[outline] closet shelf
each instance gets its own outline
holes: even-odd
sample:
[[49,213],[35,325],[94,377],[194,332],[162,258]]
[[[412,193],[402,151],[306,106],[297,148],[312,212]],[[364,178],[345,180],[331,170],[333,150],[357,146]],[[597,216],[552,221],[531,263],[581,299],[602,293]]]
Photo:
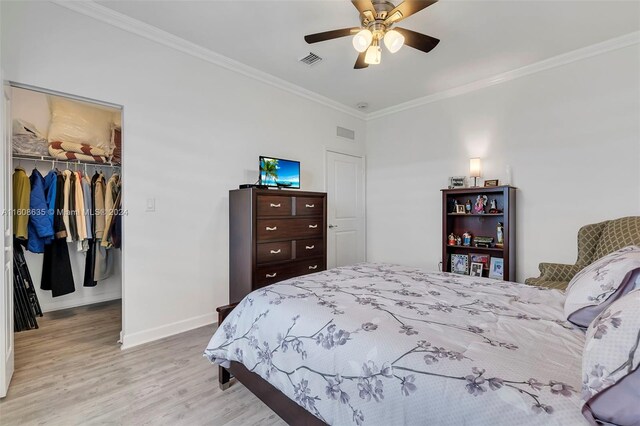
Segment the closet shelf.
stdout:
[[77,160],[63,160],[57,159],[53,157],[48,156],[26,155],[11,155],[14,160],[36,161],[49,162],[61,163],[72,164],[83,164],[90,165],[98,167],[105,167],[120,168],[122,164],[109,162],[110,163],[100,163],[87,161]]

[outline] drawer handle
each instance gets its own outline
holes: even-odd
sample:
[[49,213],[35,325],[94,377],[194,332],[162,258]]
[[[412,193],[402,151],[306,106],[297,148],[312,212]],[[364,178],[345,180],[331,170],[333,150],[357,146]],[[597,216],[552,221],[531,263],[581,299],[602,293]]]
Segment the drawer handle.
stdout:
[[275,204],[274,203],[270,203],[270,207],[275,208],[279,208],[281,207],[281,203]]
[[267,272],[266,277],[267,278],[272,278],[276,277],[277,273],[269,274]]
[[314,208],[315,206],[315,204],[306,204],[305,207],[308,208]]
[[277,226],[272,227],[268,227],[268,225],[265,229],[267,230],[265,231],[273,231],[277,230]]
[[315,245],[310,245],[312,246],[306,246],[304,247],[308,250],[313,250],[315,247]]
[[314,225],[309,225],[307,226],[311,229],[315,229],[319,226],[316,224]]
[[270,253],[273,254],[279,254],[281,251],[281,249],[277,249],[279,250],[270,250]]
[[309,271],[310,270],[314,270],[317,269],[318,266],[316,265],[312,265],[314,266],[308,266]]

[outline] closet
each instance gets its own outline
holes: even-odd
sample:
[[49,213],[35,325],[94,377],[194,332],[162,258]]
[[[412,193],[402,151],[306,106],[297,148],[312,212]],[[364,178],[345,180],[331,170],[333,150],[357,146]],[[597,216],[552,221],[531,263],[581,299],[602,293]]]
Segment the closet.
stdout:
[[15,331],[37,328],[39,314],[119,299],[122,295],[121,260],[122,222],[127,211],[122,207],[122,112],[121,107],[14,85],[11,91],[13,224],[14,246],[14,281]]

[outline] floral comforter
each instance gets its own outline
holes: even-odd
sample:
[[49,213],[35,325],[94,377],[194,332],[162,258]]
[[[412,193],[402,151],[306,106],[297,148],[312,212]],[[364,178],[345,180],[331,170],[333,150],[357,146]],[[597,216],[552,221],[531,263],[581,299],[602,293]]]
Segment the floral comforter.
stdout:
[[205,356],[224,367],[230,361],[239,361],[326,423],[336,425],[460,425],[465,424],[544,425],[579,425],[587,423],[580,411],[581,361],[584,333],[563,320],[563,294],[558,291],[488,279],[442,273],[431,273],[418,269],[386,264],[361,264],[330,270],[277,283],[249,294],[219,327],[205,350]]

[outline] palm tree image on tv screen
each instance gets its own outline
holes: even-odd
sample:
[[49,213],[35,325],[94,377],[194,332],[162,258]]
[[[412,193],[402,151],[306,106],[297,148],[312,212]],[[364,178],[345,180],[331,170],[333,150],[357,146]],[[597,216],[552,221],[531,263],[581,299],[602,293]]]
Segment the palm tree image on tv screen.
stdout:
[[300,163],[296,161],[292,161],[280,159],[261,157],[260,162],[260,182],[262,185],[282,187],[296,188],[300,188]]

